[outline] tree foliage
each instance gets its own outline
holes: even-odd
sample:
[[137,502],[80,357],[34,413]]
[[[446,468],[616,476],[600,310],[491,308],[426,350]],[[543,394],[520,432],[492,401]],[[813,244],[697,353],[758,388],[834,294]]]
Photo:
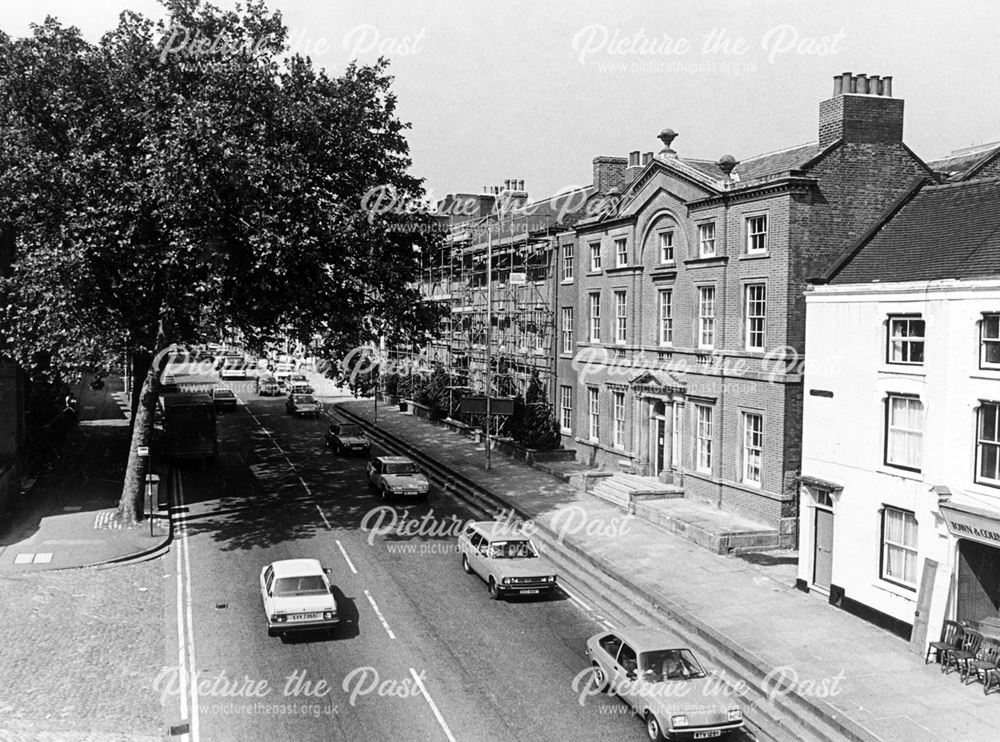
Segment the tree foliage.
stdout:
[[412,285],[422,250],[437,239],[429,218],[416,214],[372,214],[363,208],[366,192],[383,187],[404,201],[423,198],[422,182],[408,174],[410,159],[385,60],[370,66],[351,64],[336,78],[299,56],[288,56],[282,19],[258,1],[228,13],[194,0],[168,0],[169,19],[158,23],[129,12],[95,45],[50,17],[23,40],[0,36],[0,162],[6,181],[0,192],[0,219],[12,227],[17,240],[14,268],[1,282],[3,349],[28,366],[39,350],[51,356],[53,369],[74,372],[105,362],[108,351],[153,350],[159,321],[163,320],[173,341],[194,340],[205,325],[239,330],[250,340],[284,330],[304,341],[319,333],[330,355],[386,335],[420,339],[435,322]]
[[324,352],[333,357],[382,337],[421,343],[436,324],[437,315],[421,302],[414,283],[422,252],[440,239],[430,216],[401,210],[376,213],[365,209],[366,195],[379,188],[406,204],[424,197],[421,181],[411,175],[405,124],[398,119],[387,62],[349,65],[338,77],[289,52],[282,17],[255,0],[226,12],[197,0],[164,0],[168,18],[157,22],[129,11],[95,44],[49,17],[20,40],[0,34],[0,169],[5,175],[0,194],[0,227],[14,235],[14,263],[0,278],[0,349],[31,372],[72,378],[123,353],[146,361],[135,370],[141,382],[164,329],[169,342],[195,341],[206,327],[240,332],[249,343],[283,332],[306,342],[322,336]]

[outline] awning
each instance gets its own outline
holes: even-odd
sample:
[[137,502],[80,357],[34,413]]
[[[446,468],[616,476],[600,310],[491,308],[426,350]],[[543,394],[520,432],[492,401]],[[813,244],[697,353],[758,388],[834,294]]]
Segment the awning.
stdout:
[[798,475],[795,479],[803,484],[831,492],[839,491],[843,489],[843,485],[835,482],[807,475]]

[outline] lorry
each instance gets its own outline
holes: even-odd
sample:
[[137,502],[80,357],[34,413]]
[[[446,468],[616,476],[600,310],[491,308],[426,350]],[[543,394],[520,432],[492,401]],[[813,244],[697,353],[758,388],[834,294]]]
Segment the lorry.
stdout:
[[201,459],[207,464],[212,462],[218,453],[218,444],[216,432],[216,410],[212,397],[204,393],[168,393],[160,396],[159,401],[162,425],[161,450],[163,457],[171,461]]

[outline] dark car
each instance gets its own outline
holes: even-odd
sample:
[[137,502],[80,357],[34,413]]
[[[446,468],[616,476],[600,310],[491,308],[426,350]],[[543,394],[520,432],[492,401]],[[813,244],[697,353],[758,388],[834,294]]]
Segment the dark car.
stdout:
[[349,453],[362,453],[366,454],[370,452],[371,443],[364,434],[360,426],[354,423],[338,423],[331,424],[327,429],[325,439],[326,445],[338,454]]
[[231,409],[235,409],[237,405],[237,398],[234,392],[227,388],[217,387],[212,390],[212,398],[217,410]]

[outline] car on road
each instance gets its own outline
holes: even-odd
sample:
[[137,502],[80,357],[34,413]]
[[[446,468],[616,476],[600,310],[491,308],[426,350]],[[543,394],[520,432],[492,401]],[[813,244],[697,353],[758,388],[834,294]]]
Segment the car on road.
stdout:
[[309,395],[314,394],[314,388],[306,382],[294,382],[290,380],[286,382],[286,387],[289,394],[307,394]]
[[383,500],[387,501],[399,497],[408,498],[413,497],[426,501],[429,493],[429,481],[410,458],[402,456],[380,456],[369,460],[366,468],[369,480],[369,486],[375,488]]
[[276,561],[265,566],[260,572],[260,589],[269,636],[308,630],[331,630],[339,624],[338,608],[333,588],[327,576],[328,570],[324,570],[317,559],[300,558]]
[[247,376],[247,371],[246,364],[242,357],[230,357],[225,359],[224,363],[219,370],[219,375],[220,379],[245,379]]
[[469,522],[458,538],[458,547],[462,557],[463,570],[470,574],[477,574],[486,581],[492,598],[497,599],[505,595],[538,595],[551,593],[556,587],[557,577],[550,566],[542,562],[532,541],[517,525],[504,521]]
[[282,392],[280,385],[275,377],[270,375],[261,375],[256,380],[256,391],[259,396],[279,396]]
[[360,426],[354,423],[342,422],[335,422],[328,427],[325,437],[326,446],[332,449],[335,454],[354,453],[360,453],[369,454],[371,447],[371,442],[365,435]]
[[217,410],[234,409],[237,407],[237,398],[234,392],[230,389],[223,387],[217,387],[212,389],[212,396],[213,402]]
[[290,375],[294,373],[294,367],[292,364],[279,362],[275,367],[274,376],[284,389]]
[[286,413],[294,415],[311,415],[317,418],[323,411],[323,405],[311,395],[305,394],[290,394],[285,403]]
[[679,645],[674,637],[659,629],[648,627],[633,627],[601,632],[587,640],[586,652],[592,662],[594,682],[599,690],[616,694],[644,720],[649,738],[654,741],[715,739],[741,728],[744,724],[742,709],[735,700],[735,690],[704,670],[690,649]]

